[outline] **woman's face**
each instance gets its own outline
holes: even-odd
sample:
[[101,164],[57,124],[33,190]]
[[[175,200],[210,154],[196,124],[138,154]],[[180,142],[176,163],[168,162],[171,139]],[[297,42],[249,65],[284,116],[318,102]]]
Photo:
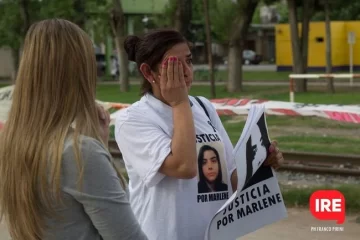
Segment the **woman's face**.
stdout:
[[207,180],[207,181],[212,182],[216,179],[219,173],[219,169],[218,160],[214,151],[210,150],[206,150],[204,153],[202,168],[204,175]]
[[181,43],[174,46],[166,52],[162,60],[163,61],[167,58],[171,56],[175,56],[176,57],[181,61],[183,68],[185,80],[188,90],[190,90],[193,79],[193,73],[192,56],[191,52],[187,44],[185,43]]

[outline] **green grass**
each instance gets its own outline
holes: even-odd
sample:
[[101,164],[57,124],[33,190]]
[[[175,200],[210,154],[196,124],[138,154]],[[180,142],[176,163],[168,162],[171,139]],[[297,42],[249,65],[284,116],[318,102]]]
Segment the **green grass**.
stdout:
[[[307,93],[295,93],[295,101],[302,103],[325,104],[360,104],[360,88],[337,88],[335,94],[326,93],[325,90],[318,87],[311,87]],[[235,93],[228,93],[225,88],[225,86],[216,86],[216,98],[255,98],[282,101],[289,101],[289,92],[288,87],[282,86],[245,86],[243,92]],[[129,92],[120,93],[118,84],[107,84],[105,85],[99,84],[97,88],[97,95],[98,99],[105,101],[132,103],[140,99],[139,90],[140,86],[137,84],[131,84]],[[199,86],[193,85],[189,94],[196,96],[204,96],[210,99],[210,86]]]
[[[360,99],[359,88],[347,89],[341,88],[337,88],[335,94],[327,93],[323,91],[319,91],[319,88],[316,88],[316,90],[311,90],[306,93],[295,93],[295,102],[305,103],[322,104],[360,104]],[[289,101],[289,92],[283,92],[264,94],[263,97],[265,99],[269,99],[279,101]]]
[[[256,81],[275,81],[279,82],[286,81],[284,82],[289,81],[289,75],[293,72],[287,72],[265,71],[243,71],[243,80],[247,82]],[[208,70],[196,70],[198,71],[194,71],[194,80],[197,81],[208,81],[209,79],[209,75]],[[227,80],[228,76],[228,71],[226,70],[215,70],[215,81],[223,82]],[[340,79],[335,79],[335,82],[349,82],[348,80]],[[315,81],[324,82],[327,80],[323,79],[325,80],[314,80]],[[354,82],[360,82],[360,79],[354,79]],[[337,72],[338,74],[341,73],[350,73],[348,72]],[[322,73],[324,72],[320,72],[318,73]]]
[[352,145],[346,145],[342,143],[337,143],[337,141],[332,144],[317,144],[312,141],[310,142],[297,142],[289,138],[289,140],[285,142],[281,141],[278,141],[280,144],[281,149],[284,151],[305,152],[310,153],[323,153],[330,154],[343,155],[341,154],[350,155],[360,155],[360,150],[358,149],[358,145],[350,144]]
[[326,129],[339,129],[348,130],[353,129],[358,127],[358,124],[346,123],[337,121],[329,120],[317,117],[299,116],[291,116],[287,117],[281,116],[267,116],[267,124],[270,126],[278,126],[299,127],[308,126],[317,129],[325,128]]
[[[295,98],[296,102],[304,103],[323,104],[360,104],[360,93],[359,95],[360,88],[354,88],[350,89],[342,88],[337,88],[336,93],[334,94],[326,93],[318,87],[311,87],[307,93],[296,93]],[[289,101],[289,93],[287,87],[279,86],[246,86],[242,92],[236,93],[228,93],[225,88],[225,86],[216,86],[216,98],[255,98],[282,101]],[[97,92],[97,97],[102,100],[107,101],[111,101],[129,103],[136,101],[140,98],[139,91],[139,85],[135,84],[131,85],[129,92],[121,93],[119,91],[119,86],[116,84],[110,84],[108,85],[98,85]],[[194,85],[191,89],[190,94],[196,96],[204,96],[210,99],[210,86],[198,86]]]
[[[288,71],[283,72],[269,71],[243,71],[243,79],[245,82],[258,81],[272,81],[283,82],[289,81],[289,75],[293,72],[286,72]],[[209,70],[195,70],[194,73],[194,81],[209,81]],[[228,70],[215,70],[215,81],[219,82],[223,82],[227,81],[228,77]],[[138,82],[140,79],[139,74],[131,75],[131,81],[137,80]],[[111,76],[104,76],[99,78],[104,81],[113,80]],[[347,80],[341,80],[335,79],[335,81],[343,82]],[[354,82],[360,82],[360,79],[354,79]],[[9,80],[6,78],[0,78],[0,80]],[[337,72],[340,73],[349,73],[347,72]],[[318,81],[326,81],[324,80],[315,80]]]
[[[343,154],[360,154],[360,150],[359,146],[360,140],[356,139],[357,133],[351,134],[351,132],[359,130],[359,125],[334,121],[316,117],[267,116],[267,121],[269,130],[270,138],[278,141],[282,150],[287,151],[320,152]],[[322,91],[318,88],[310,88],[308,93],[297,93],[295,98],[297,102],[319,104],[360,104],[360,99],[359,88],[354,88],[350,89],[338,88],[335,94],[329,94]],[[264,99],[284,101],[288,101],[288,87],[271,86],[267,87],[259,86],[246,86],[243,92],[228,94],[224,86],[217,86],[216,93],[218,98],[241,98]],[[131,85],[130,91],[125,93],[120,93],[118,84],[109,84],[103,85],[99,84],[97,88],[97,98],[103,101],[127,103],[132,103],[140,99],[139,90],[139,85]],[[224,125],[234,145],[239,138],[245,123],[245,116],[237,116],[242,120],[230,121],[235,117],[221,117]],[[191,95],[198,96],[203,96],[210,98],[210,86],[193,86],[190,92]],[[338,133],[333,135],[334,130]],[[0,87],[7,86],[0,84]],[[111,137],[114,137],[112,132]]]
[[[326,93],[324,88],[318,87],[309,87],[309,91],[305,93],[295,93],[295,101],[302,103],[325,104],[360,104],[360,88],[343,88],[337,87],[335,94]],[[216,98],[256,98],[280,101],[289,101],[289,92],[288,87],[282,86],[245,86],[243,92],[237,93],[228,93],[225,88],[225,86],[216,86]],[[130,91],[125,93],[120,93],[118,84],[99,84],[97,88],[97,98],[104,101],[130,103],[132,103],[140,99],[139,90],[140,86],[137,84],[132,84],[130,87]],[[210,86],[198,86],[194,85],[189,93],[195,96],[204,96],[210,99]],[[4,87],[8,84],[0,84],[0,87]]]
[[295,141],[298,142],[312,142],[316,143],[320,145],[324,144],[329,145],[333,144],[333,143],[338,141],[340,143],[345,145],[349,145],[353,144],[360,145],[360,140],[358,139],[351,139],[343,137],[324,136],[310,135],[302,134],[304,135],[290,136],[281,136],[277,137],[277,140],[283,142]]
[[317,190],[337,190],[341,192],[344,196],[346,201],[346,205],[345,208],[347,213],[360,213],[360,186],[353,184],[345,184],[336,186],[332,185],[326,186],[322,186],[303,188],[298,188],[281,186],[281,189],[285,204],[288,207],[309,207],[309,200],[312,193]]
[[[118,84],[113,84],[101,85],[99,84],[97,88],[97,98],[100,100],[112,102],[132,103],[140,99],[140,86],[136,84],[131,85],[129,92],[120,93]],[[227,98],[232,97],[236,98],[245,97],[260,97],[270,91],[274,92],[278,91],[279,87],[278,86],[268,87],[262,87],[252,86],[246,87],[242,93],[228,93],[224,86],[217,86],[216,91],[216,98]],[[196,85],[191,88],[190,94],[196,96],[202,96],[210,98],[210,86],[196,86]],[[284,92],[286,90],[283,88]]]
[[[289,74],[291,74],[291,72],[287,72],[265,71],[244,71],[243,73],[243,77],[244,81],[289,81]],[[209,74],[207,70],[196,70],[198,71],[194,71],[194,81],[208,81],[209,79]],[[222,82],[227,81],[228,77],[228,71],[224,70],[216,70],[215,73],[215,81]],[[111,76],[104,76],[99,78],[103,80],[104,81],[106,81],[113,80]],[[140,77],[136,76],[132,76],[130,81],[136,80],[140,80]],[[8,79],[4,79],[2,80],[6,80]]]
[[[341,154],[360,154],[360,150],[359,146],[360,140],[356,139],[356,134],[348,134],[359,129],[359,124],[354,124],[346,123],[315,117],[268,116],[267,117],[267,122],[269,129],[270,138],[278,141],[282,150],[287,151],[322,152]],[[298,102],[324,104],[328,103],[335,104],[358,104],[360,101],[360,94],[357,93],[358,89],[338,89],[337,93],[331,95],[327,93],[322,92],[317,89],[310,89],[317,92],[310,92],[296,95]],[[268,87],[251,86],[245,88],[244,92],[228,94],[223,86],[217,86],[217,98],[227,98],[231,97],[240,98],[255,98],[288,101],[288,88],[278,86]],[[133,103],[139,99],[139,85],[132,85],[130,92],[120,94],[118,85],[98,85],[97,94],[98,100],[127,103]],[[234,117],[223,116],[222,119],[224,125],[234,145],[239,138],[245,123],[245,116],[235,117],[243,119],[232,121]],[[210,86],[193,86],[190,93],[192,95],[199,95],[210,98]],[[337,135],[333,136],[332,131],[337,130]]]
[[[357,135],[352,133],[360,128],[358,124],[346,123],[315,117],[303,117],[281,116],[266,116],[269,131],[269,135],[272,140],[277,140],[281,149],[285,151],[314,152],[334,154],[360,154],[360,150],[359,146],[360,142],[357,137]],[[231,117],[226,116],[221,118],[225,128],[226,129],[233,144],[236,144],[241,134],[241,132],[245,123],[245,118],[235,120]],[[336,132],[336,136],[331,135]]]

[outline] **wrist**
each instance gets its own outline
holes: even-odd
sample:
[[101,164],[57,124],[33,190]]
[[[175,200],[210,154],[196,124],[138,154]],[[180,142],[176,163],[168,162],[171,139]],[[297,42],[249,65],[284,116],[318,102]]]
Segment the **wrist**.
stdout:
[[190,102],[190,101],[187,97],[187,99],[182,101],[176,102],[171,103],[170,105],[173,109],[182,108],[189,108],[191,107]]

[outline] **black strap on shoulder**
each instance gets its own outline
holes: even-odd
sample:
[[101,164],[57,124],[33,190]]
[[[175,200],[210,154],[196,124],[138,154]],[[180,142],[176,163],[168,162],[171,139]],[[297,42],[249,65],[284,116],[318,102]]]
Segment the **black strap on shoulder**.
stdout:
[[196,96],[194,97],[201,106],[203,109],[205,113],[208,117],[210,119],[209,113],[208,112],[205,106],[202,101],[201,101],[199,97]]

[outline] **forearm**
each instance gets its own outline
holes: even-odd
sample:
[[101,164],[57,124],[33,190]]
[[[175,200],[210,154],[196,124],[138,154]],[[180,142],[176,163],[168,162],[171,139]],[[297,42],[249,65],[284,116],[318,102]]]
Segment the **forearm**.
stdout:
[[174,129],[171,148],[173,157],[181,170],[196,174],[197,169],[196,152],[196,140],[194,123],[193,116],[190,104],[187,102],[185,102],[173,107],[173,121]]

